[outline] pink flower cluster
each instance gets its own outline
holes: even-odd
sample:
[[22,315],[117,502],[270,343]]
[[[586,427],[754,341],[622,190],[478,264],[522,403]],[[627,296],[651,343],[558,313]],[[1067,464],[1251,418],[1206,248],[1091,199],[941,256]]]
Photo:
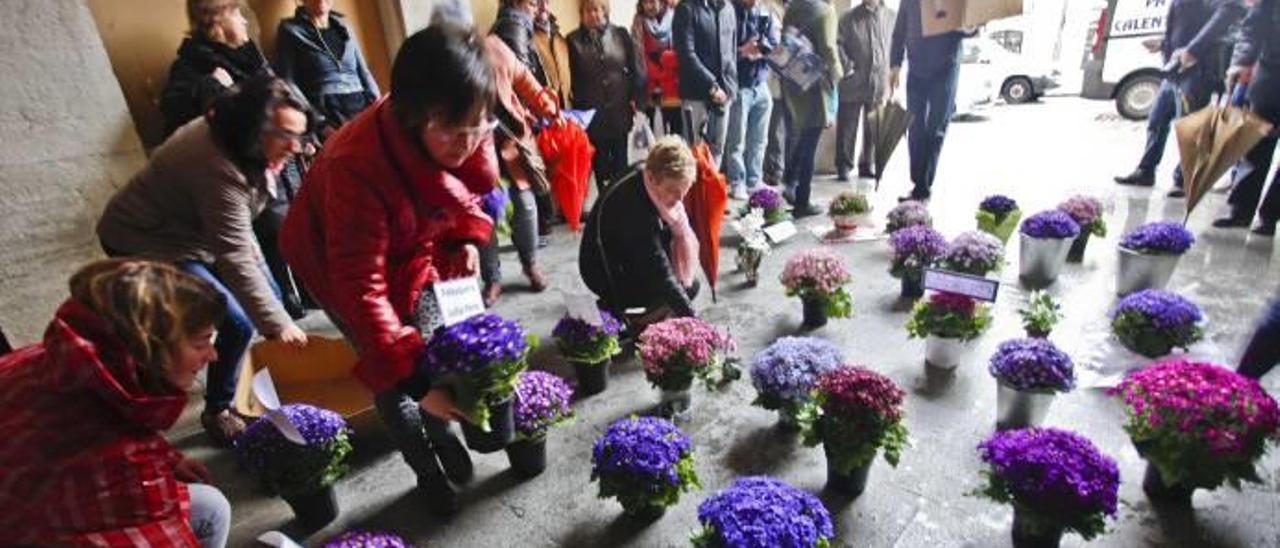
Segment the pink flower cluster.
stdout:
[[639,350],[646,372],[660,376],[670,360],[679,359],[685,360],[696,369],[704,368],[712,364],[714,359],[726,353],[730,353],[736,350],[736,344],[727,332],[696,318],[674,318],[651,325],[643,331],[638,340]]
[[840,256],[828,248],[820,247],[806,250],[790,258],[786,265],[780,279],[789,294],[796,294],[802,291],[814,291],[824,294],[833,293],[851,281],[851,275]]
[[1256,447],[1267,438],[1275,438],[1280,424],[1280,411],[1275,400],[1264,391],[1257,382],[1216,364],[1174,360],[1151,366],[1129,375],[1114,391],[1121,393],[1129,411],[1131,432],[1136,429],[1155,433],[1176,431],[1179,438],[1192,444],[1206,446],[1217,455],[1238,455]]

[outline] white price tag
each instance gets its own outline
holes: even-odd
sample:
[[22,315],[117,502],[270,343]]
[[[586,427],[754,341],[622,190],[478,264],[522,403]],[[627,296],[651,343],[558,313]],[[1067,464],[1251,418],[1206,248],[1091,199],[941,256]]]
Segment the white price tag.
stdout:
[[446,326],[451,326],[485,311],[485,307],[476,277],[463,278],[437,282],[432,286]]
[[763,228],[763,231],[770,241],[775,244],[779,244],[792,237],[798,232],[794,223],[790,221],[786,221]]
[[281,403],[268,369],[264,368],[254,375],[251,386],[255,396],[267,411],[265,416],[287,440],[299,445],[307,445],[305,440],[296,426],[292,424],[281,410]]
[[923,283],[924,289],[954,293],[989,302],[995,302],[1001,282],[992,279],[943,270],[929,268],[925,272]]
[[599,309],[596,304],[596,296],[587,294],[563,292],[563,296],[567,311],[567,315],[584,321],[592,325],[599,326],[603,323]]

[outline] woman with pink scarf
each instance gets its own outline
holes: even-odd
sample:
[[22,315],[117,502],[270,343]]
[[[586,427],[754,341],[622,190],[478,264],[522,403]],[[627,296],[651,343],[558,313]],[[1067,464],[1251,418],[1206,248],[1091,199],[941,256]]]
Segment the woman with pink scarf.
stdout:
[[644,309],[644,318],[655,319],[671,316],[695,316],[691,301],[697,293],[698,242],[689,222],[682,200],[694,182],[697,165],[689,148],[679,136],[666,136],[655,142],[642,169],[636,169],[622,177],[602,194],[589,215],[580,249],[579,266],[585,283],[611,312],[621,315],[632,309]]

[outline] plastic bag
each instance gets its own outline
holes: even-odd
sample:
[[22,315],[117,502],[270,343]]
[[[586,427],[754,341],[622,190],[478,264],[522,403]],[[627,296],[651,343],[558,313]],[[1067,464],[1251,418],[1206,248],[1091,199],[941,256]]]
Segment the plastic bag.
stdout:
[[633,117],[632,129],[628,138],[628,153],[627,160],[628,164],[634,164],[643,161],[647,158],[648,153],[655,140],[655,138],[647,116],[644,113],[638,112]]

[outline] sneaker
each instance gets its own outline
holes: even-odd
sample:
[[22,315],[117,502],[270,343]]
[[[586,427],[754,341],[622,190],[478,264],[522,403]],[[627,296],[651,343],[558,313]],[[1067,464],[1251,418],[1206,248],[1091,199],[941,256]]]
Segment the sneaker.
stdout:
[[1249,219],[1232,216],[1228,216],[1214,220],[1211,225],[1216,228],[1248,228],[1252,221]]
[[230,447],[236,437],[242,433],[246,427],[245,421],[228,409],[222,409],[221,411],[213,412],[207,411],[201,414],[200,419],[201,424],[215,445],[223,447]]
[[1150,187],[1154,185],[1155,182],[1153,173],[1141,169],[1137,169],[1130,174],[1113,178],[1115,182],[1122,185]]
[[1271,222],[1269,223],[1264,221],[1252,229],[1252,233],[1260,236],[1273,237],[1276,231],[1276,222]]
[[431,513],[444,517],[451,516],[457,512],[458,508],[457,493],[448,482],[444,475],[434,475],[425,477],[419,477],[417,483],[417,491],[419,495],[426,503]]
[[450,433],[433,440],[434,449],[448,479],[455,484],[461,485],[469,482],[474,477],[474,467],[468,451],[457,437]]
[[743,186],[735,186],[730,192],[730,199],[738,201],[745,201],[749,199],[749,196],[746,190]]

